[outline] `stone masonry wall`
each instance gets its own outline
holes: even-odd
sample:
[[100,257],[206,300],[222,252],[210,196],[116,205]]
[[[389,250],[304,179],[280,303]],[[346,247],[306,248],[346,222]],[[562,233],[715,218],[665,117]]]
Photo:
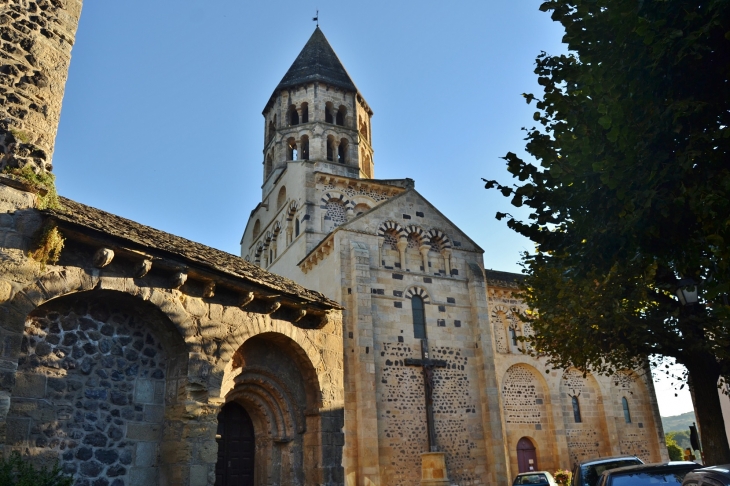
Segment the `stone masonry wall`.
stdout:
[[166,394],[166,378],[180,374],[174,367],[179,360],[171,359],[174,347],[180,355],[185,345],[175,333],[161,327],[153,313],[136,312],[127,305],[91,300],[87,298],[63,298],[42,306],[26,322],[12,403],[8,416],[7,446],[23,451],[31,449],[50,458],[61,457],[64,473],[76,475],[76,486],[121,486],[135,484],[151,484],[158,476],[158,444],[164,424],[165,406],[175,403],[176,392]]
[[82,0],[5,0],[0,8],[0,169],[7,167],[22,167],[29,163],[37,170],[51,170],[51,163],[71,53],[82,5]]

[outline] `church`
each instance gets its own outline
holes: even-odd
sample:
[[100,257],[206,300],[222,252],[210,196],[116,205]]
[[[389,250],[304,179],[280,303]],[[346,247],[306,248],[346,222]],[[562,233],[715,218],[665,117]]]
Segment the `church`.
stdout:
[[355,84],[318,26],[265,105],[261,203],[252,211],[241,241],[241,256],[257,265],[322,293],[343,306],[345,413],[343,465],[347,484],[413,485],[422,479],[421,457],[424,452],[439,451],[445,460],[444,482],[431,484],[507,484],[519,471],[569,469],[579,459],[620,454],[634,454],[648,461],[667,459],[650,372],[627,372],[608,378],[570,370],[552,370],[546,374],[544,360],[529,357],[520,338],[532,332],[518,317],[525,305],[514,297],[521,275],[483,269],[483,250],[417,191],[413,179],[384,180],[376,178],[371,124],[374,112]]
[[240,258],[54,194],[51,175],[53,149],[82,0],[30,0],[9,4],[0,23],[0,65],[0,352],[0,455],[15,453],[38,465],[58,465],[78,486],[387,485],[508,485],[518,471],[565,469],[584,457],[635,454],[650,462],[667,458],[651,377],[646,370],[630,371],[608,378],[568,369],[545,372],[544,359],[530,357],[521,338],[531,332],[518,317],[525,307],[515,296],[521,276],[483,269],[483,250],[419,193],[414,179],[377,180],[370,124],[373,112],[318,27],[265,105],[261,202],[254,208],[242,238]]

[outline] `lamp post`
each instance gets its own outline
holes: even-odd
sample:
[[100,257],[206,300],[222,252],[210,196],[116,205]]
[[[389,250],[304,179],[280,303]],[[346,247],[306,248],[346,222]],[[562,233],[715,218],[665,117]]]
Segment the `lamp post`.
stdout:
[[678,287],[676,291],[676,294],[680,302],[684,306],[690,306],[698,303],[698,293],[697,282],[690,278],[682,279],[678,282]]

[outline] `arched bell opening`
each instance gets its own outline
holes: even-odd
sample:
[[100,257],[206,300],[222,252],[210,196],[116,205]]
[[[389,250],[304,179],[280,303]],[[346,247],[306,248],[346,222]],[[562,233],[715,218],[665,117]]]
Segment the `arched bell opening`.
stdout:
[[[278,484],[314,484],[318,469],[322,467],[322,458],[314,454],[304,454],[305,449],[323,451],[333,443],[327,432],[322,430],[321,395],[318,377],[309,357],[299,344],[292,339],[279,333],[270,332],[258,335],[245,341],[234,355],[226,369],[222,385],[222,391],[227,403],[237,403],[246,410],[252,421],[256,448],[253,476],[255,485]],[[225,428],[220,440],[226,441]]]

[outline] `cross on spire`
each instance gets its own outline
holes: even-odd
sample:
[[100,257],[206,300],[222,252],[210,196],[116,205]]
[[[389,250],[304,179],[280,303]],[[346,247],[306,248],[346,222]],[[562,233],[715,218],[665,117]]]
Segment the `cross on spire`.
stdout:
[[319,26],[318,22],[319,18],[318,8],[316,11],[316,15],[312,20],[316,22],[316,26],[318,27]]

